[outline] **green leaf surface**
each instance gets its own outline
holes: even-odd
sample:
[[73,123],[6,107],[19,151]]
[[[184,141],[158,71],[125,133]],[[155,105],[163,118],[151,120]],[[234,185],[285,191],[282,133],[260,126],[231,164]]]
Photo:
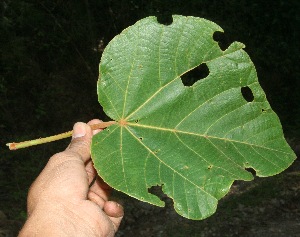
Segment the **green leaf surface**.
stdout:
[[[107,115],[118,122],[92,138],[92,158],[98,173],[110,186],[140,200],[160,206],[165,204],[157,197],[147,191],[152,186],[161,185],[163,192],[174,200],[174,208],[180,215],[192,219],[203,219],[214,213],[219,199],[227,193],[234,180],[253,180],[253,175],[244,168],[254,168],[258,176],[268,176],[277,174],[287,168],[295,160],[295,155],[285,141],[279,119],[272,110],[258,81],[255,68],[247,53],[242,49],[244,45],[238,42],[233,43],[223,52],[213,38],[213,32],[222,30],[218,25],[205,19],[174,15],[172,24],[166,26],[157,22],[156,17],[150,17],[140,20],[134,25],[126,29],[112,40],[106,48],[101,58],[98,86],[99,101]],[[183,86],[181,76],[203,63],[209,67],[209,75],[191,86]],[[254,99],[250,102],[244,99],[241,89],[247,87],[251,89]]]

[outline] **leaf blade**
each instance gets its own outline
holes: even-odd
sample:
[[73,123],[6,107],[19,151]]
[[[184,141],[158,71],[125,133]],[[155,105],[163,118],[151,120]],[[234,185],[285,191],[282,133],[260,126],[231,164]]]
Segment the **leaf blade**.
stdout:
[[[213,32],[223,30],[213,22],[193,17],[173,16],[173,23],[169,26],[160,25],[154,17],[146,18],[125,30],[108,45],[103,54],[100,65],[100,75],[98,85],[98,98],[108,116],[120,122],[108,130],[94,136],[92,146],[92,157],[99,175],[111,186],[136,198],[162,207],[163,202],[153,195],[148,193],[148,188],[162,184],[162,190],[174,200],[174,208],[180,214],[191,219],[204,219],[215,212],[218,200],[228,192],[235,179],[249,180],[253,179],[252,174],[244,169],[252,167],[258,176],[267,176],[276,174],[287,168],[295,160],[295,155],[284,139],[279,119],[272,110],[258,81],[254,65],[245,51],[243,43],[233,42],[226,51],[222,51],[212,37]],[[209,75],[190,87],[185,87],[182,82],[180,76],[196,67],[205,62],[209,69]],[[253,95],[253,101],[247,101],[240,90],[247,86]]]

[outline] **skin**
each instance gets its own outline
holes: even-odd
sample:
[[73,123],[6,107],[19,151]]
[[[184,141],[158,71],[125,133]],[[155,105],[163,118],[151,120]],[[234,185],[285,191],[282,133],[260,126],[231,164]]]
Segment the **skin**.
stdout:
[[[92,136],[101,130],[92,131],[87,124],[78,122],[74,125],[72,141],[65,151],[56,154],[50,158],[47,164],[30,188],[27,201],[28,218],[19,235],[20,237],[31,236],[86,236],[109,237],[114,235],[118,228],[124,214],[122,206],[115,202],[108,200],[109,196],[110,188],[107,184],[105,184],[97,174],[90,157],[90,148]],[[95,124],[101,122],[100,120],[92,120],[88,124]]]

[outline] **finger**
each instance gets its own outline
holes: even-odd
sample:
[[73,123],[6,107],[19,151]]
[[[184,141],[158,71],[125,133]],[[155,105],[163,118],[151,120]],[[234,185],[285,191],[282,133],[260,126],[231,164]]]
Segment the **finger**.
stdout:
[[108,216],[118,218],[118,217],[122,217],[124,215],[124,211],[122,205],[121,205],[118,203],[114,201],[106,201],[103,208],[104,211]]
[[89,160],[85,165],[85,169],[88,176],[88,182],[90,185],[94,185],[93,184],[95,181],[97,177],[97,173],[93,165],[92,160]]
[[92,132],[91,128],[87,124],[80,122],[78,122],[74,125],[73,130],[72,140],[66,151],[66,152],[70,152],[78,154],[84,162],[87,162],[90,158],[90,148],[91,144]]
[[88,195],[88,199],[96,204],[102,209],[103,209],[105,202],[105,200],[98,195],[92,191],[89,191]]
[[116,230],[117,230],[119,226],[124,215],[124,211],[122,206],[116,202],[112,201],[108,201],[104,203],[103,211],[108,215],[114,225],[115,229]]
[[112,190],[112,188],[107,184],[106,184],[100,176],[98,176],[97,172],[94,167],[93,164],[92,160],[89,160],[86,164],[85,169],[88,176],[88,182],[90,185],[90,190],[94,192],[102,197],[106,200],[107,200]]
[[[95,169],[91,160],[89,160],[87,164],[86,162],[86,171],[88,175],[88,179],[90,184],[93,182],[97,175],[97,171]],[[102,121],[98,119],[94,119],[90,121],[87,124],[89,125],[98,124],[102,122]],[[92,131],[93,135],[97,134],[98,133],[104,129],[96,129]]]
[[[94,119],[90,121],[87,123],[89,125],[98,124],[104,121],[98,119]],[[96,129],[94,130],[93,131],[93,135],[97,134],[98,133],[104,129]]]
[[94,193],[100,197],[104,200],[107,201],[109,198],[110,194],[112,190],[112,188],[108,185],[98,176],[97,177],[95,183],[90,187],[90,191]]

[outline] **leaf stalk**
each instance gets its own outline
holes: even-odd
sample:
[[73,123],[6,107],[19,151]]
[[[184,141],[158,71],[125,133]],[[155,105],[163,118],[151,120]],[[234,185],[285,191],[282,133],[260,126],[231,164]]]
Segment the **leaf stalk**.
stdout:
[[[32,146],[42,144],[59,140],[66,138],[71,137],[73,133],[73,131],[70,131],[47,137],[43,138],[39,138],[37,139],[20,142],[17,143],[15,142],[5,144],[9,147],[10,150],[15,150]],[[107,122],[103,122],[96,124],[90,125],[90,126],[92,130],[103,129],[116,123],[115,121],[109,121]]]

